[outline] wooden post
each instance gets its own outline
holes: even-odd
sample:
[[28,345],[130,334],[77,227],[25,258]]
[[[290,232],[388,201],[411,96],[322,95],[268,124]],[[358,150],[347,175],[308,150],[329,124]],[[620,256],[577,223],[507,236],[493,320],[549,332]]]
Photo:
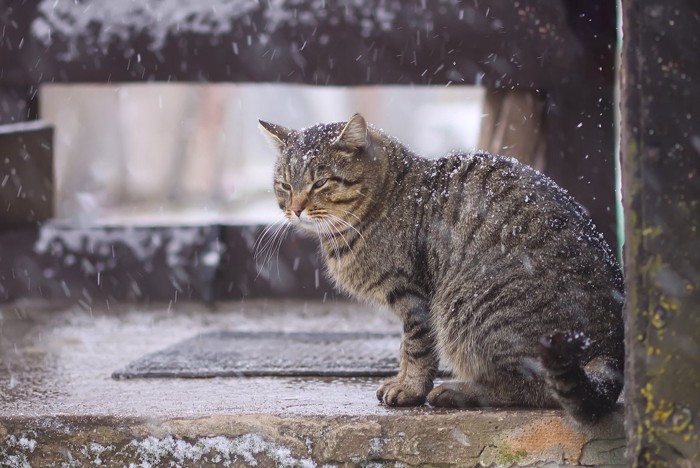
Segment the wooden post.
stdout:
[[680,0],[625,0],[623,4],[622,105],[622,158],[626,243],[625,247],[627,295],[627,338],[628,366],[626,374],[626,418],[629,443],[628,454],[632,466],[700,466],[700,126],[700,3]]
[[536,92],[527,90],[489,90],[484,94],[483,111],[484,117],[482,121],[478,148],[486,150],[494,154],[514,157],[527,164],[541,171],[545,169],[545,154],[546,140],[542,126],[544,104],[543,100]]
[[43,122],[34,121],[0,126],[0,231],[35,226],[53,216],[53,128]]

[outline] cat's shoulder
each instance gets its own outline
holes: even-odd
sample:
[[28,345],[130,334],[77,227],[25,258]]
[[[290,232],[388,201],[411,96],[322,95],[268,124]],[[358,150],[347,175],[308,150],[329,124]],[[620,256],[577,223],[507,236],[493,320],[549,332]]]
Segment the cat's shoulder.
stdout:
[[468,168],[468,172],[479,174],[488,179],[491,184],[508,185],[514,184],[529,190],[546,194],[564,204],[578,208],[578,205],[568,191],[559,185],[552,179],[543,173],[513,157],[495,154],[480,150],[450,153],[441,159],[445,161],[459,161],[459,165],[463,170]]
[[499,167],[511,167],[513,168],[528,167],[515,158],[491,153],[485,150],[475,149],[476,150],[464,151],[453,151],[439,159],[452,160],[457,160],[467,162],[474,162]]
[[451,162],[455,162],[462,166],[469,166],[475,169],[479,169],[503,173],[503,175],[513,177],[525,174],[536,178],[545,176],[534,169],[524,164],[512,157],[495,154],[482,150],[475,150],[471,151],[466,151],[452,152],[443,157],[435,161],[439,165]]

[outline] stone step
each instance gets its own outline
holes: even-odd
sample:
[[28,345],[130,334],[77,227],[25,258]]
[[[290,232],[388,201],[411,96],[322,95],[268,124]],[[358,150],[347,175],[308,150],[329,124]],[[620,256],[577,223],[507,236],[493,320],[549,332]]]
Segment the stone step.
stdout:
[[260,377],[189,379],[113,379],[110,374],[140,357],[196,335],[212,331],[397,332],[401,327],[391,315],[349,302],[328,303],[275,300],[262,300],[220,304],[216,311],[194,304],[140,306],[62,307],[23,303],[1,307],[0,349],[3,365],[0,369],[0,466],[458,466],[558,466],[562,464],[605,465],[624,464],[625,443],[621,408],[593,427],[578,427],[557,410],[482,409],[440,410],[427,407],[399,409],[380,405],[373,393],[382,379],[363,377]]

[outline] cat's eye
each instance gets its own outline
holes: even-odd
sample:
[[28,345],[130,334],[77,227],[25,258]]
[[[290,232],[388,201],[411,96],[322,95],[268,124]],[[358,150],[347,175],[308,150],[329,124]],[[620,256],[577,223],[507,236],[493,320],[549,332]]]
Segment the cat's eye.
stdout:
[[328,179],[327,178],[323,178],[314,182],[314,183],[312,186],[312,188],[316,189],[320,188],[325,185],[328,181]]
[[291,191],[292,188],[290,184],[284,182],[280,182],[280,185],[283,190],[287,191]]

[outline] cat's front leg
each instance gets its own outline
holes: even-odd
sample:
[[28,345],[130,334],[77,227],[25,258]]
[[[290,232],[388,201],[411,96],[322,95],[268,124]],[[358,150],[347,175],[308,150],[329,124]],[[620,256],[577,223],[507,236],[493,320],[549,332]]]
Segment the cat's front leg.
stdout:
[[403,331],[400,355],[400,370],[397,376],[384,382],[377,390],[377,396],[379,400],[390,406],[418,406],[424,404],[427,395],[432,388],[438,365],[438,361],[427,305],[423,300],[410,296],[394,301],[393,310],[401,317],[403,324]]

